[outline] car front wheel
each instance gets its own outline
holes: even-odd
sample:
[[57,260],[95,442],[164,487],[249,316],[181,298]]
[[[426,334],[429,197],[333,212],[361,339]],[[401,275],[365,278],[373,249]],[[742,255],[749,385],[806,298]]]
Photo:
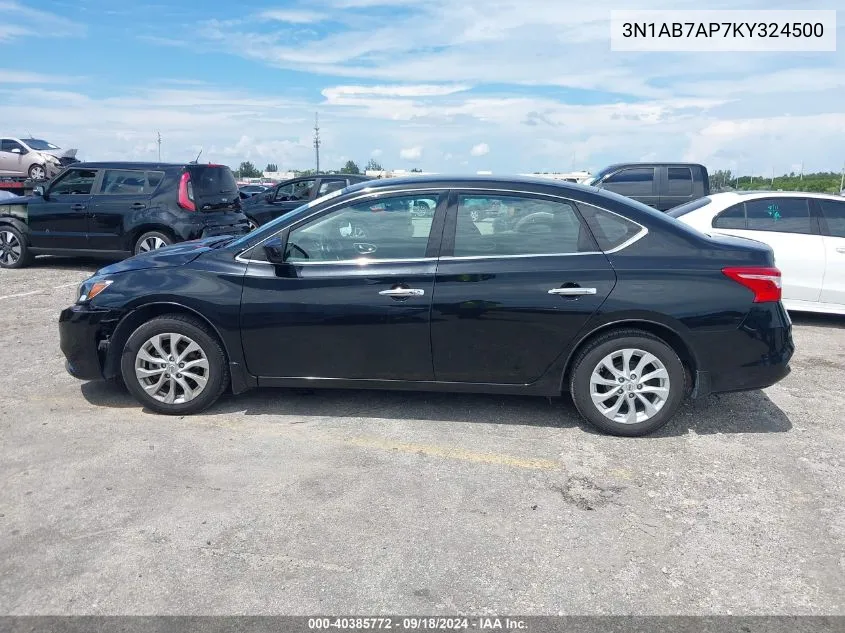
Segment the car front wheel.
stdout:
[[28,248],[25,237],[15,227],[4,225],[0,227],[0,267],[12,269],[25,267],[32,262],[32,255]]
[[35,164],[29,168],[28,173],[30,179],[35,180],[44,180],[46,177],[46,172],[43,166]]
[[684,367],[676,352],[660,338],[639,330],[619,330],[601,336],[586,346],[575,360],[570,379],[570,391],[577,409],[589,422],[608,433],[625,436],[640,436],[653,432],[667,423],[680,407],[686,391]]
[[121,373],[126,387],[146,407],[158,413],[176,415],[196,413],[215,403],[229,385],[230,376],[226,355],[217,337],[200,320],[184,315],[175,314],[155,318],[137,328],[125,343],[121,359]]

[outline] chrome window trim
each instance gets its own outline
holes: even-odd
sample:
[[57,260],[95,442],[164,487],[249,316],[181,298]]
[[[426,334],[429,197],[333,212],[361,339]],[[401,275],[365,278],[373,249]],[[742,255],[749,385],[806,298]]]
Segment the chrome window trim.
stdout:
[[[368,262],[415,262],[436,259],[447,261],[469,259],[501,259],[606,254],[617,253],[645,237],[649,232],[648,228],[636,221],[604,207],[588,202],[581,202],[641,227],[639,232],[615,248],[605,251],[594,251],[579,253],[561,253],[514,255],[466,256],[451,256],[435,258],[415,258],[386,260],[382,259],[364,260]],[[415,187],[411,189],[392,190],[390,194],[406,194],[420,192],[435,192],[454,191],[459,193],[470,191],[496,192],[520,195],[543,196],[574,204],[577,213],[579,201],[573,198],[542,192],[528,192],[520,190],[480,187],[427,187],[423,188]],[[361,190],[361,195],[334,204],[303,217],[294,224],[279,230],[254,245],[239,252],[235,257],[235,262],[248,263],[274,264],[261,260],[246,259],[241,256],[246,251],[256,248],[285,230],[292,230],[317,215],[331,210],[341,205],[352,204],[366,198],[381,195],[381,190],[374,191],[370,188]],[[309,262],[305,265],[359,263],[361,259],[324,262]],[[302,261],[293,265],[303,265]]]

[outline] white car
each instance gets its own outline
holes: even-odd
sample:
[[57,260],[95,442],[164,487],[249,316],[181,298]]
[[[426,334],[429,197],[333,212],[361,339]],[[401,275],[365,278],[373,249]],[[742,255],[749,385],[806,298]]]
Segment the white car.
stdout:
[[63,151],[60,147],[41,139],[28,138],[24,139],[9,137],[0,137],[0,175],[7,175],[30,178],[36,180],[51,178],[61,171],[63,167],[62,158],[74,162],[77,150],[73,149]]
[[781,270],[783,303],[788,310],[840,314],[845,314],[845,198],[834,195],[794,192],[730,192],[710,195],[671,209],[667,214],[705,233],[741,236],[763,242],[772,247],[777,267]]

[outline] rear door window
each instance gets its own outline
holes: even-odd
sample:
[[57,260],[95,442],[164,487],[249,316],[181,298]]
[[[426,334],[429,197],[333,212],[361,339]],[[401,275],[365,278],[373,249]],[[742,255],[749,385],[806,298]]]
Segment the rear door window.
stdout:
[[766,231],[788,233],[813,234],[813,230],[808,200],[804,198],[783,197],[785,198],[770,198],[747,201],[745,205],[748,230]]
[[693,188],[693,180],[691,168],[686,167],[668,167],[668,179],[667,194],[677,196],[687,196],[692,194]]
[[105,170],[103,179],[99,189],[99,194],[110,195],[138,195],[150,193],[154,190],[162,178],[163,172],[135,170]]

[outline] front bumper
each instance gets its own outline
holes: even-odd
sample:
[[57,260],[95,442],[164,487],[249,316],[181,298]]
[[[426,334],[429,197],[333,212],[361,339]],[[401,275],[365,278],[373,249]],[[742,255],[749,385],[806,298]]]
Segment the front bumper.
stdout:
[[75,305],[62,311],[59,320],[60,346],[66,358],[66,368],[69,374],[81,380],[103,380],[103,369],[109,338],[120,316],[111,310],[97,310],[84,305]]

